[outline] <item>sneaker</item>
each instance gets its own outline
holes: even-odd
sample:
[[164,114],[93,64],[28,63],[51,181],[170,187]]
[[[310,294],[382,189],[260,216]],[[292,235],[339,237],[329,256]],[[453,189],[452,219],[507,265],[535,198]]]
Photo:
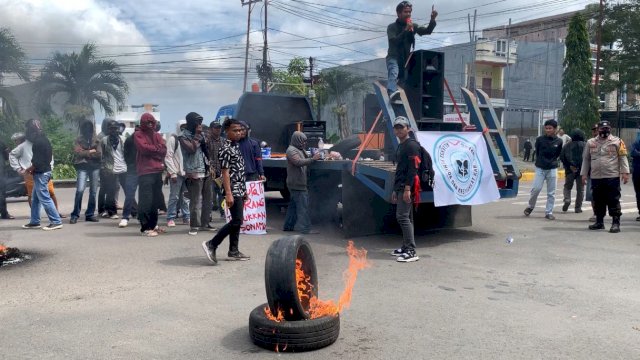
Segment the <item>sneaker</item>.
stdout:
[[546,213],[545,218],[549,220],[554,220],[556,219],[554,215],[552,214],[547,214]]
[[155,237],[159,235],[156,231],[152,230],[146,230],[140,234],[143,236],[150,237]]
[[29,223],[21,226],[23,227],[21,228],[28,229],[37,229],[41,228],[41,225],[39,224]]
[[562,209],[563,212],[567,212],[568,209],[570,205],[570,203],[564,203]]
[[174,220],[168,220],[167,223],[167,227],[175,227],[176,225]]
[[60,224],[50,224],[42,228],[43,230],[48,231],[55,230],[63,228],[63,226],[60,222]]
[[605,227],[603,223],[599,223],[597,222],[588,226],[589,230],[598,230],[605,229]]
[[192,235],[194,236],[198,234],[198,229],[196,228],[191,228],[188,233],[188,235]]
[[399,248],[394,250],[389,254],[392,256],[397,257],[402,256],[406,254],[406,250],[405,252],[404,248]]
[[95,217],[89,217],[84,220],[87,222],[99,222],[99,219]]
[[234,260],[243,261],[245,261],[250,260],[250,256],[248,256],[244,254],[239,251],[235,251],[237,252],[230,252],[228,253],[228,257]]
[[77,217],[71,217],[69,221],[70,224],[76,224],[78,219]]
[[128,219],[123,219],[119,222],[118,226],[119,228],[123,228],[128,226]]
[[109,212],[104,212],[100,214],[100,217],[104,218],[108,218],[111,216],[107,213]]
[[524,211],[524,215],[527,216],[528,216],[532,213],[533,209],[531,208],[526,208]]
[[640,216],[637,216],[639,217],[635,217],[637,218],[634,220],[639,221],[640,221]]
[[181,225],[190,225],[190,219],[188,218],[184,219],[183,218]]
[[116,214],[114,214],[109,217],[109,218],[114,220],[119,219],[119,216]]
[[582,213],[582,209],[580,208],[576,208],[575,211],[575,213]]
[[204,230],[213,232],[217,231],[217,228],[214,227],[209,224],[206,225],[206,226],[202,228]]
[[216,251],[215,249],[210,249],[207,244],[208,241],[203,241],[202,243],[202,247],[207,257],[212,263],[217,264]]
[[399,262],[414,262],[419,260],[419,258],[415,252],[414,250],[410,250],[400,256],[396,259]]

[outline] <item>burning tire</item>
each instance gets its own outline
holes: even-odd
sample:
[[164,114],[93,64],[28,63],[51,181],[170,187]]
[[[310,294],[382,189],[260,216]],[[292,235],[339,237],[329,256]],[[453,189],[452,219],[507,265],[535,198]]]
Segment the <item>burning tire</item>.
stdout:
[[277,321],[267,318],[265,311],[269,304],[264,304],[254,309],[250,314],[249,321],[249,331],[252,341],[258,346],[271,350],[289,352],[299,352],[319,349],[327,346],[335,342],[339,336],[340,326],[340,320],[339,315],[333,316],[326,316],[315,319],[295,321]]
[[[308,319],[310,306],[309,299],[318,296],[318,285],[317,272],[314,257],[310,245],[300,236],[289,236],[277,240],[271,245],[266,256],[265,267],[265,285],[269,308],[272,314],[283,313],[285,319],[289,321]],[[306,296],[300,297],[296,276],[296,261],[308,278],[309,287],[305,292]]]

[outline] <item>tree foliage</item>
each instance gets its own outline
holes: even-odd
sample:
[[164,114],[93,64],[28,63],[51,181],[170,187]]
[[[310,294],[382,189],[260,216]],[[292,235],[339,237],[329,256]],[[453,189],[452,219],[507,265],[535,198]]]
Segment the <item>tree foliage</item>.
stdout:
[[566,56],[564,62],[564,71],[562,81],[562,93],[563,107],[560,114],[562,125],[568,131],[575,128],[580,128],[588,133],[590,127],[598,120],[598,102],[593,92],[592,81],[593,69],[592,69],[589,39],[586,26],[586,20],[581,14],[577,14],[571,19],[566,40]]
[[624,87],[637,93],[640,88],[640,0],[630,0],[625,2],[607,5],[603,27],[603,43],[607,45],[602,53],[604,72],[602,90],[607,92],[620,89]]
[[320,76],[319,84],[317,92],[318,96],[318,101],[325,104],[329,102],[335,101],[337,105],[331,110],[337,117],[340,136],[343,139],[351,135],[351,129],[348,122],[348,109],[346,105],[346,96],[351,93],[356,93],[365,91],[370,87],[364,78],[360,76],[339,68],[333,68],[321,71]]
[[30,79],[29,68],[26,62],[26,55],[22,48],[8,28],[0,28],[0,99],[2,104],[0,111],[10,118],[18,115],[16,101],[10,92],[5,88],[3,88],[3,83],[4,77],[8,74],[12,74],[17,75],[19,79],[27,81]]
[[85,44],[79,53],[73,52],[69,54],[55,53],[51,59],[47,61],[38,80],[37,93],[39,103],[45,111],[51,111],[51,100],[59,94],[66,94],[65,118],[75,123],[85,119],[87,113],[93,114],[93,106],[96,102],[108,115],[113,115],[117,107],[124,105],[128,91],[128,85],[121,72],[118,64],[112,60],[103,60],[99,58],[97,47],[93,44]]
[[308,70],[307,59],[300,57],[294,57],[289,63],[286,69],[280,69],[274,70],[272,80],[274,84],[270,91],[270,92],[280,94],[302,95],[306,95],[306,87],[303,81],[305,75]]

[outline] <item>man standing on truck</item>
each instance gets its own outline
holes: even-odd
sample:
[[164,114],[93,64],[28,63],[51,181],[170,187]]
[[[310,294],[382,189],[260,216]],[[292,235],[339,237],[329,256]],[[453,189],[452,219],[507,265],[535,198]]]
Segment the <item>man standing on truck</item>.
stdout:
[[415,34],[422,36],[431,34],[436,25],[436,18],[438,14],[434,7],[432,6],[431,18],[428,26],[414,25],[411,20],[412,8],[412,4],[407,1],[402,1],[396,7],[397,18],[395,22],[387,26],[388,46],[388,53],[386,59],[388,74],[387,90],[391,99],[400,93],[397,88],[398,80],[403,81],[406,73],[405,67],[410,56],[410,52],[415,45]]
[[303,132],[295,131],[292,135],[290,145],[286,150],[287,166],[287,176],[286,181],[287,187],[290,193],[290,201],[288,206],[284,224],[283,231],[294,231],[295,225],[298,224],[299,231],[304,234],[317,234],[318,232],[311,229],[311,223],[308,211],[308,201],[309,199],[307,181],[307,166],[320,159],[322,153],[318,152],[310,158],[306,156],[306,150],[307,137]]
[[555,220],[553,213],[552,214],[555,200],[555,194],[557,183],[557,175],[558,159],[562,150],[562,139],[556,136],[556,131],[558,124],[556,120],[551,119],[544,122],[544,130],[545,134],[537,138],[534,147],[537,158],[535,162],[536,167],[533,186],[527,208],[524,211],[525,216],[529,216],[535,207],[537,198],[541,191],[545,180],[547,184],[547,199],[545,211],[545,218],[549,220]]
[[391,256],[396,256],[398,262],[414,262],[419,260],[415,250],[414,228],[412,222],[411,215],[414,184],[417,180],[418,166],[417,160],[420,155],[420,146],[418,142],[409,137],[410,125],[408,119],[402,116],[397,116],[393,123],[394,134],[398,139],[400,143],[396,152],[397,165],[394,182],[394,189],[391,200],[393,204],[397,204],[396,214],[396,218],[401,228],[403,237],[403,243],[401,247],[391,252]]

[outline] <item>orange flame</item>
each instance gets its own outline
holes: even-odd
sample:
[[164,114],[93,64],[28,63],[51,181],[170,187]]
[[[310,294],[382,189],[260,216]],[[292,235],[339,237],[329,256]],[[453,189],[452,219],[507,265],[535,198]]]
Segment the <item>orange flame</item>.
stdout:
[[0,245],[0,253],[1,253],[5,252],[8,248],[5,246],[1,244]]
[[296,278],[298,289],[298,296],[302,302],[308,299],[310,319],[314,319],[326,316],[335,316],[344,309],[349,307],[352,299],[352,293],[357,277],[358,272],[363,269],[370,267],[370,263],[367,260],[366,256],[367,252],[366,249],[356,249],[354,245],[353,241],[349,241],[346,249],[349,257],[349,265],[342,275],[345,283],[345,287],[339,299],[337,305],[333,300],[323,301],[312,295],[312,286],[310,276],[306,275],[302,269],[302,260],[296,259]]
[[276,322],[280,322],[284,320],[284,313],[282,309],[278,308],[277,311],[277,316],[274,316],[271,312],[269,306],[267,306],[264,308],[264,312],[266,316],[268,319]]

